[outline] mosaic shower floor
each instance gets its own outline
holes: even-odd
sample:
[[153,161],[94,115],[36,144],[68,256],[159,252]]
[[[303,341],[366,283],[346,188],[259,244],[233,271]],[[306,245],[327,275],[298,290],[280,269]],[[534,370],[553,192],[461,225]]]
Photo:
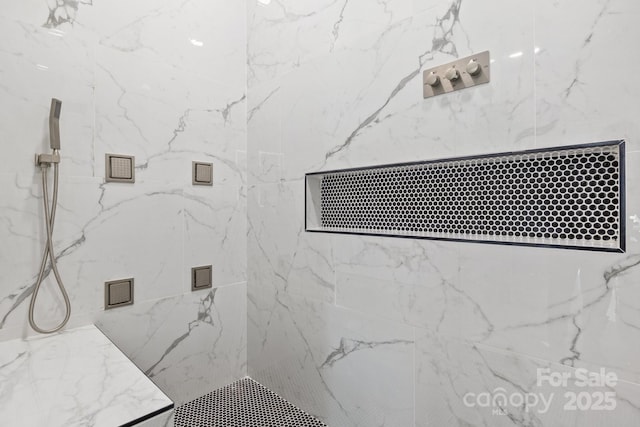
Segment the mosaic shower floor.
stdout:
[[327,427],[326,425],[285,400],[265,387],[249,378],[244,378],[176,408],[175,415],[175,427]]

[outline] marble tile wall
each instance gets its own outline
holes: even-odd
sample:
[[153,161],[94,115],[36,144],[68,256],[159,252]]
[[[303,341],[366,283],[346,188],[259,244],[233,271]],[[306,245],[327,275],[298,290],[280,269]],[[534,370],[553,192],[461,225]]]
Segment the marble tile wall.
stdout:
[[[640,38],[640,6],[631,0],[555,1],[386,0],[377,2],[352,0],[249,1],[248,18],[248,363],[249,375],[334,427],[385,425],[390,427],[535,425],[540,426],[634,426],[640,416],[640,240],[639,84],[624,76],[640,64],[631,42]],[[304,232],[304,172],[592,142],[622,138],[627,141],[627,252],[623,254],[308,233]],[[484,50],[492,51],[491,84],[423,101],[421,70]],[[543,393],[556,396],[546,412],[511,403],[495,408],[464,405],[467,393],[492,393],[498,388],[509,394]],[[576,376],[581,368],[596,372],[602,368],[619,376],[618,384],[584,389],[573,383],[556,387],[536,383],[538,368]],[[565,393],[615,391],[615,410],[567,410]]]
[[[0,180],[0,341],[29,334],[25,312],[43,242],[39,176],[32,164],[33,153],[47,151],[46,119],[51,96],[63,99],[61,196],[54,245],[75,308],[71,326],[95,322],[178,404],[248,373],[254,378],[334,427],[384,425],[393,427],[458,425],[631,426],[640,414],[640,306],[638,301],[640,270],[638,162],[640,85],[624,75],[639,64],[628,41],[638,39],[640,6],[629,0],[558,1],[468,0],[284,0],[236,2],[184,1],[46,1],[8,2],[0,11],[0,144],[6,157]],[[318,170],[581,143],[620,138],[627,139],[627,254],[618,254],[304,233],[304,173]],[[550,390],[536,384],[536,371],[543,368],[572,373],[603,368],[618,374],[615,411],[563,411],[563,393],[574,390],[571,385]],[[421,96],[421,70],[483,49],[492,51],[492,84],[424,101]],[[522,405],[504,405],[497,410],[465,406],[464,396],[494,391],[499,387],[510,393],[555,392],[559,397],[545,414]],[[136,305],[103,314],[103,281],[128,276],[136,277]],[[136,185],[104,184],[104,154],[109,151],[137,156]],[[189,292],[190,266],[214,263],[215,289]],[[191,160],[214,162],[214,188],[190,186]],[[60,303],[48,280],[37,312],[42,323],[61,316]]]
[[[0,10],[0,140],[4,160],[0,181],[0,341],[29,334],[26,310],[44,242],[39,171],[33,166],[33,154],[49,151],[47,125],[50,97],[63,100],[61,123],[62,154],[59,207],[55,230],[56,257],[71,298],[73,313],[70,326],[96,322],[178,404],[246,375],[246,24],[246,6],[241,2],[148,0],[138,1],[30,1],[6,2]],[[103,313],[104,281],[135,276],[135,306]],[[136,184],[104,183],[104,153],[130,154],[136,156]],[[37,319],[44,325],[54,324],[62,315],[54,281],[47,279],[38,302]],[[214,264],[214,289],[190,293],[190,267]],[[191,161],[214,163],[214,187],[191,186]]]

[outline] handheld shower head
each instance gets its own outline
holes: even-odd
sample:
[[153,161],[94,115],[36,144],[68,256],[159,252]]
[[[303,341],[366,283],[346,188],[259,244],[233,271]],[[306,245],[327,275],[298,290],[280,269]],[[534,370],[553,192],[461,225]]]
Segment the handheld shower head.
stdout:
[[50,145],[51,149],[56,150],[60,150],[60,138],[59,121],[61,110],[62,103],[59,99],[52,98],[51,103],[49,122],[50,140]]

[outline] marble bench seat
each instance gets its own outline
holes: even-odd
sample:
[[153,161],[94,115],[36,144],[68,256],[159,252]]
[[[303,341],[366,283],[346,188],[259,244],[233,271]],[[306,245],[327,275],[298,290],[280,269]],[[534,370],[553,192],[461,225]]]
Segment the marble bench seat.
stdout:
[[104,427],[143,426],[148,427],[173,426],[173,402],[130,361],[118,348],[95,327],[91,325],[69,330],[50,336],[39,336],[8,341],[0,343],[0,424],[15,427],[85,427],[89,426]]

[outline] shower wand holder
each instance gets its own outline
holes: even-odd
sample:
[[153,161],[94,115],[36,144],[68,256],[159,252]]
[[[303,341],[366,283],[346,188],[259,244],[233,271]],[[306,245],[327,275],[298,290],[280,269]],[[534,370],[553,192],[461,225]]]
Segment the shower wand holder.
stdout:
[[35,154],[35,165],[42,167],[47,167],[52,164],[60,163],[60,156],[58,150],[54,150],[52,154]]

